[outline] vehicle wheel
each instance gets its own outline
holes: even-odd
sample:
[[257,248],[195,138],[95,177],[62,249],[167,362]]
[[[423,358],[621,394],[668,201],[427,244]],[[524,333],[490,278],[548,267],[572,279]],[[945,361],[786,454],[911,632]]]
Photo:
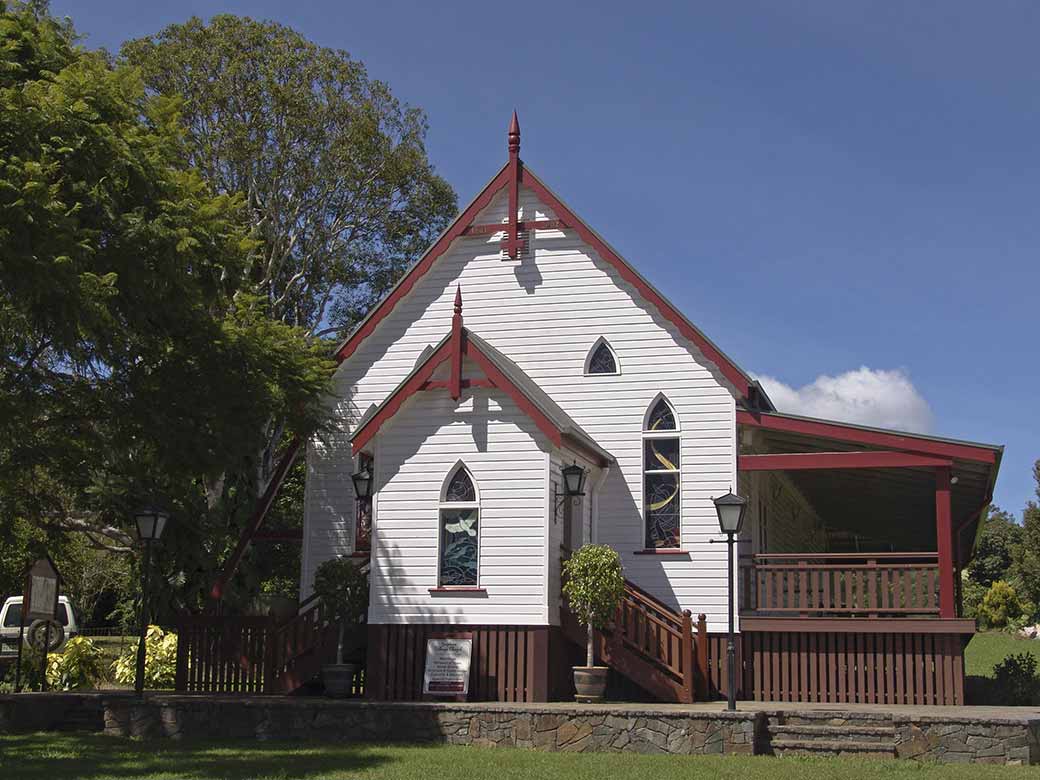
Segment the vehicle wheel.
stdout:
[[65,634],[63,626],[56,621],[39,619],[32,622],[27,631],[26,640],[31,647],[38,650],[42,650],[45,642],[48,638],[47,631],[48,623],[50,627],[48,652],[53,652],[57,650],[64,644]]

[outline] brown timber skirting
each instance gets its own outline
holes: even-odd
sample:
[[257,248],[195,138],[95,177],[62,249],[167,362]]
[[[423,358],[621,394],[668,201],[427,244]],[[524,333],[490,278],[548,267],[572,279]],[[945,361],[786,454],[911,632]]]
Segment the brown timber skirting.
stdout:
[[549,626],[480,626],[437,624],[369,624],[366,690],[367,698],[384,701],[416,701],[433,698],[422,694],[427,639],[471,636],[473,642],[468,701],[524,702],[544,702],[549,700],[550,678]]
[[[937,705],[964,705],[964,638],[961,634],[840,632],[743,632],[737,641],[739,698],[760,701],[826,703]],[[708,637],[708,672],[709,690],[711,698],[724,698],[726,694],[726,635],[711,633]]]

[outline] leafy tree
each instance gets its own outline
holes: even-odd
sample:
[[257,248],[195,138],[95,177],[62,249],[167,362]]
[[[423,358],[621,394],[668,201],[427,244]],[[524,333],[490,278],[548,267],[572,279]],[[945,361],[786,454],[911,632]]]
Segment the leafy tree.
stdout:
[[434,172],[423,147],[427,121],[420,110],[400,104],[386,84],[370,78],[363,65],[343,51],[320,47],[280,24],[218,14],[207,24],[197,18],[167,27],[158,34],[126,43],[121,52],[123,60],[139,68],[149,88],[159,95],[183,96],[180,118],[187,134],[186,156],[219,193],[244,192],[249,222],[258,241],[249,257],[240,285],[268,302],[271,316],[320,335],[345,334],[445,226],[456,208],[451,187]]
[[[1029,501],[1023,513],[1022,541],[1015,549],[1013,556],[1015,576],[1024,595],[1035,604],[1040,604],[1040,505],[1035,501]],[[1034,465],[1033,472],[1038,500],[1040,498],[1040,459]]]
[[1007,579],[1012,565],[1014,549],[1022,542],[1023,530],[1012,515],[996,506],[990,506],[976,547],[974,556],[968,568],[969,576],[982,587],[989,588],[996,580]]
[[[345,335],[445,227],[457,207],[454,192],[432,168],[425,151],[426,118],[420,110],[399,103],[386,84],[370,78],[363,65],[343,51],[320,47],[285,26],[229,15],[217,15],[208,24],[197,18],[123,45],[121,59],[138,69],[152,94],[180,99],[178,116],[185,133],[184,156],[217,193],[243,193],[252,244],[241,273],[228,280],[240,291],[266,303],[266,315],[320,338]],[[242,569],[254,569],[235,581],[236,589],[284,580],[289,567],[297,578],[299,546],[251,551]],[[287,422],[275,413],[266,421],[266,437],[254,460],[260,464],[255,492],[265,490]],[[303,512],[299,499],[290,507],[281,498],[270,525],[298,527]]]
[[250,293],[245,283],[256,246],[243,197],[232,192],[217,193],[190,165],[176,98],[147,93],[139,72],[77,46],[71,25],[51,18],[43,5],[0,4],[0,525],[22,520],[49,531],[78,531],[95,546],[118,553],[137,552],[129,516],[140,501],[160,496],[177,517],[158,557],[161,574],[185,598],[205,587],[190,582],[213,571],[251,509],[265,464],[260,460],[274,418],[285,432],[305,435],[321,425],[326,415],[325,395],[332,365],[322,344],[269,315],[270,300]]

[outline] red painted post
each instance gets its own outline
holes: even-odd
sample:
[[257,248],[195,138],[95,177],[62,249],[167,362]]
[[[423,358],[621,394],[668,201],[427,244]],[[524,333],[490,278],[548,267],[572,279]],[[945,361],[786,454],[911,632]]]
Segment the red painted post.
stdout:
[[521,248],[518,232],[518,202],[520,173],[519,168],[520,131],[517,114],[514,110],[508,132],[509,172],[508,197],[509,217],[506,241],[506,248],[509,258],[514,260],[518,259]]
[[938,467],[935,472],[936,477],[935,498],[935,513],[940,584],[940,618],[951,619],[955,617],[955,602],[952,525],[950,488],[951,472],[950,467]]
[[692,619],[690,610],[684,610],[682,614],[681,630],[682,634],[681,650],[682,654],[683,682],[683,691],[684,703],[693,703],[695,699],[696,683],[696,676],[694,668],[694,645]]
[[451,374],[449,379],[450,391],[453,400],[459,400],[461,394],[462,372],[462,329],[463,325],[462,312],[462,301],[461,286],[458,285],[454,302],[454,311],[452,320],[451,343]]
[[697,634],[697,663],[701,681],[701,696],[704,701],[711,700],[711,682],[708,665],[708,642],[706,617],[703,613],[698,615],[696,628]]

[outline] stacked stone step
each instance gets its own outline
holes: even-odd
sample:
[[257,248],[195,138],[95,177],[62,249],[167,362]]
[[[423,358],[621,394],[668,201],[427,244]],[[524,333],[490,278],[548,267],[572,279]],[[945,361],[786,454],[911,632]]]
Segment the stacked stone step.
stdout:
[[834,711],[800,711],[769,716],[767,724],[770,751],[776,756],[853,755],[866,758],[894,758],[896,754],[896,730],[890,715],[879,713],[858,713]]

